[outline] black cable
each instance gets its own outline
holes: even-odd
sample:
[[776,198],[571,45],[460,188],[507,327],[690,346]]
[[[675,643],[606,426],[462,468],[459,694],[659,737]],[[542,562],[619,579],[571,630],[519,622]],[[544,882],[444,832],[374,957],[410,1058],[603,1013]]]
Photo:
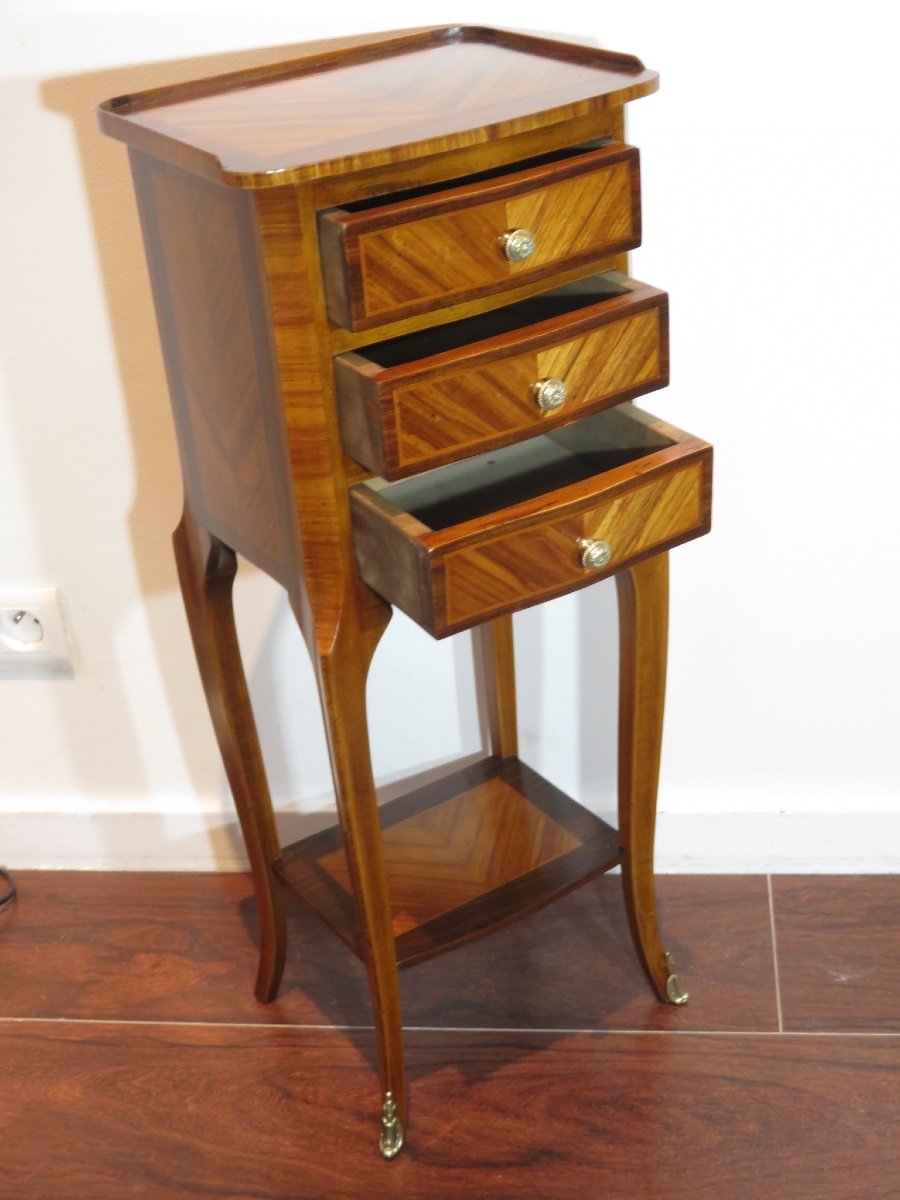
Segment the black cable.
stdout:
[[11,874],[4,868],[0,867],[0,879],[4,880],[8,886],[6,891],[0,895],[0,912],[16,898],[17,891],[16,884]]

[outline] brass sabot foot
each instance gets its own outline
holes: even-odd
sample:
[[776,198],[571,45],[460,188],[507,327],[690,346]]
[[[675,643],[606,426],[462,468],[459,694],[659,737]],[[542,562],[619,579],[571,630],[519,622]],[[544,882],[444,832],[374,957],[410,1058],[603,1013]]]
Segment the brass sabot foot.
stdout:
[[671,953],[665,952],[665,964],[668,974],[666,984],[666,995],[668,1002],[674,1005],[685,1005],[689,998],[689,993],[682,989],[677,975],[674,970],[674,963]]
[[387,1161],[395,1158],[402,1148],[404,1141],[403,1131],[397,1113],[396,1105],[391,1092],[386,1092],[382,1115],[382,1129],[379,1140],[379,1148],[382,1155]]

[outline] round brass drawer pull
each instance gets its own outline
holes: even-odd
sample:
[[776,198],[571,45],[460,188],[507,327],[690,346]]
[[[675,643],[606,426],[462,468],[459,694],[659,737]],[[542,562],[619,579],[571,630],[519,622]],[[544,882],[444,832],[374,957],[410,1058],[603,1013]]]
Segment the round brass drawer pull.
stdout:
[[585,569],[598,570],[606,566],[612,558],[612,550],[607,542],[596,539],[580,539],[579,544],[581,551],[581,564]]
[[516,262],[524,261],[531,257],[535,250],[536,244],[534,235],[527,229],[517,229],[506,233],[500,239],[505,256],[509,261]]
[[563,380],[556,378],[548,378],[537,382],[531,386],[538,407],[543,414],[555,411],[563,406],[568,396],[566,384]]

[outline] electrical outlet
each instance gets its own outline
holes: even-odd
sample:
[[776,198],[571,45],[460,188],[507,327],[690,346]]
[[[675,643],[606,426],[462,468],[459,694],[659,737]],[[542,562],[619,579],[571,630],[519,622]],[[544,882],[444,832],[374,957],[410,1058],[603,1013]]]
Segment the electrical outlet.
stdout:
[[56,589],[50,588],[0,588],[0,679],[49,678],[71,678],[73,674],[70,650]]

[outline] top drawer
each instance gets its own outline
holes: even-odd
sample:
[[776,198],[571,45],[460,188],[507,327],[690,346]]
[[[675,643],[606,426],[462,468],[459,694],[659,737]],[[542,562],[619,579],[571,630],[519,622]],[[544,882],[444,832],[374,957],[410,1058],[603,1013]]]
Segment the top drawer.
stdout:
[[531,164],[455,182],[453,186],[368,201],[319,213],[319,233],[328,313],[333,322],[356,331],[500,290],[634,248],[640,243],[639,153],[633,147],[613,144],[595,148],[582,147]]

